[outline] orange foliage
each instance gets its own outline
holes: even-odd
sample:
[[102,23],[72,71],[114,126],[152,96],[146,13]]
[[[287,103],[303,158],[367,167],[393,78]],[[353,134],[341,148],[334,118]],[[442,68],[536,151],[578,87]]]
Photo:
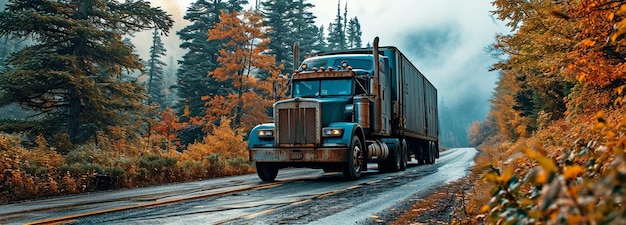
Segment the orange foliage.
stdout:
[[576,37],[577,44],[568,57],[572,59],[572,63],[568,67],[567,74],[575,79],[588,85],[595,86],[602,88],[612,85],[614,83],[626,78],[626,70],[624,63],[623,56],[626,52],[619,48],[624,42],[624,37],[622,34],[626,31],[626,27],[619,25],[625,23],[624,21],[626,10],[626,4],[620,1],[600,0],[589,0],[581,2],[571,9],[572,25],[580,27],[579,32]]
[[210,134],[205,137],[202,143],[190,144],[185,152],[183,152],[181,159],[186,160],[201,161],[207,157],[215,155],[224,159],[242,157],[247,157],[247,144],[243,140],[243,138],[239,132],[231,128],[231,119],[223,116],[220,121],[220,125],[214,129]]
[[175,112],[171,107],[167,107],[164,111],[160,113],[161,120],[154,126],[153,130],[158,134],[164,135],[170,143],[172,140],[176,139],[177,132],[189,124],[185,122],[179,122],[179,119]]
[[[275,60],[273,56],[265,54],[268,48],[269,39],[266,35],[262,14],[252,12],[243,12],[243,19],[239,19],[239,13],[234,11],[229,13],[223,11],[220,16],[221,22],[216,24],[214,28],[208,31],[208,39],[224,41],[218,57],[219,67],[208,74],[217,80],[231,82],[235,90],[226,96],[203,96],[203,99],[207,99],[207,114],[203,119],[209,127],[217,123],[222,116],[232,118],[234,126],[248,130],[257,124],[269,121],[269,108],[272,104],[272,95],[275,91],[279,96],[284,94],[283,88],[273,88],[284,84],[277,79],[279,70],[275,65]],[[255,71],[268,71],[270,75],[268,80],[261,80],[262,75],[251,74]]]
[[263,18],[259,13],[249,12],[245,12],[241,21],[238,17],[239,13],[235,11],[231,13],[222,12],[220,16],[221,23],[216,24],[214,28],[208,31],[208,40],[226,40],[226,41],[219,53],[218,61],[221,66],[208,74],[220,81],[232,81],[235,88],[241,88],[255,86],[250,83],[253,69],[270,70],[271,66],[275,64],[275,59],[270,55],[262,54],[268,47],[269,41],[263,29]]

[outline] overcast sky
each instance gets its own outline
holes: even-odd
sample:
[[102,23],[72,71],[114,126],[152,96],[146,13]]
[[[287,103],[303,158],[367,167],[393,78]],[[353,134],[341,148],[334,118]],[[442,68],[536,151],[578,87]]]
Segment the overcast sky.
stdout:
[[[426,0],[341,0],[341,15],[347,2],[348,18],[358,17],[363,32],[362,37],[364,46],[378,35],[382,46],[397,46],[435,86],[438,90],[440,100],[444,100],[447,106],[467,120],[483,120],[489,109],[488,101],[495,86],[497,74],[487,70],[495,61],[485,48],[494,41],[494,36],[499,33],[507,33],[508,29],[500,22],[493,19],[490,12],[493,8],[490,0],[440,0],[436,1]],[[182,17],[186,9],[193,0],[152,0],[154,6],[161,6],[171,14],[177,22],[169,36],[164,38],[169,54],[177,57],[185,53],[178,47],[179,41],[175,32],[186,25]],[[316,6],[311,10],[317,18],[316,23],[327,28],[337,14],[337,0],[308,0]],[[134,41],[140,54],[146,58],[149,47],[141,46],[143,42],[149,44],[151,40],[149,34],[138,34]]]

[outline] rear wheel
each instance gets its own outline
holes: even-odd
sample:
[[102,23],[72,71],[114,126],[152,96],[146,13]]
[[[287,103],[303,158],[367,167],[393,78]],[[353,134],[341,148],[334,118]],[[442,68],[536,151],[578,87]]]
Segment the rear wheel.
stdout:
[[434,164],[436,159],[436,151],[434,142],[429,142],[429,152],[428,159],[427,163],[430,164]]
[[401,148],[401,159],[400,170],[402,171],[406,170],[408,161],[408,159],[407,144],[405,140],[403,140],[399,143],[401,143],[400,150]]
[[261,180],[266,181],[274,181],[277,176],[278,170],[279,170],[276,166],[266,163],[264,163],[256,162],[256,166],[257,174]]
[[355,135],[352,139],[352,142],[349,153],[349,161],[344,164],[342,171],[343,171],[344,179],[349,180],[356,180],[361,177],[361,172],[365,166],[364,161],[364,153],[363,149],[362,144],[359,138]]
[[424,143],[420,143],[420,148],[418,149],[419,155],[420,156],[415,158],[417,159],[419,165],[421,165],[429,163],[430,158],[430,148],[428,142]]

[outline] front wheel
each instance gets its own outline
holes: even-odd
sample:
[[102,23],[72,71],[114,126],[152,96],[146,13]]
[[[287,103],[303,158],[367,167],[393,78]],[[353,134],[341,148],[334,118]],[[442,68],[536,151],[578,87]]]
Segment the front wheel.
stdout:
[[363,170],[363,166],[365,166],[364,161],[364,154],[362,144],[359,138],[355,135],[352,139],[352,143],[349,152],[349,160],[343,167],[343,171],[344,179],[352,181],[359,179],[361,175],[361,171]]
[[277,176],[278,170],[279,170],[276,166],[266,163],[264,163],[256,162],[256,166],[257,174],[261,180],[266,181],[274,181]]

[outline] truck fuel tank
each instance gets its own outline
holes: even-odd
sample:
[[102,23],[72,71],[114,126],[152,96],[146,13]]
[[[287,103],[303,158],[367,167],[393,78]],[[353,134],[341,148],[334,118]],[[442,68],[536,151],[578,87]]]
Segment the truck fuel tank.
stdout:
[[359,123],[359,124],[363,129],[367,129],[371,128],[370,119],[371,121],[370,114],[370,104],[369,97],[367,96],[355,96],[354,95],[353,102],[355,109],[355,122]]

